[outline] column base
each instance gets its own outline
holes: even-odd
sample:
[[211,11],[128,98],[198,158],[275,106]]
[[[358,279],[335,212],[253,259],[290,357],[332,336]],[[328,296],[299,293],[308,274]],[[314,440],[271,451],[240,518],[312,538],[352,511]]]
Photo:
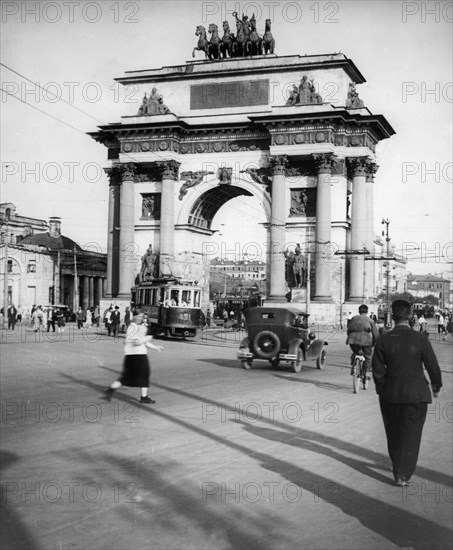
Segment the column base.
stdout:
[[288,305],[289,303],[286,295],[276,295],[274,296],[269,296],[265,301],[265,305],[269,305],[280,304],[282,303]]
[[350,296],[349,298],[348,296],[347,302],[356,303],[367,303],[367,301],[365,297],[361,296]]
[[327,323],[338,324],[339,320],[339,315],[338,306],[333,301],[317,302],[312,301],[310,304],[309,314],[310,312],[309,324],[314,323]]
[[318,302],[322,302],[329,303],[333,302],[332,296],[328,295],[315,295],[313,299],[313,301]]

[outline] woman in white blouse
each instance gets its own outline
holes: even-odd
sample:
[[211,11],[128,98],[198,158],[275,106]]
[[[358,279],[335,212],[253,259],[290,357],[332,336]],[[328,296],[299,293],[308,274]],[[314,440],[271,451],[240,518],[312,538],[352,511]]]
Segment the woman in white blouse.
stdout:
[[107,398],[110,402],[113,392],[122,386],[137,387],[141,387],[141,393],[140,402],[152,404],[156,402],[148,397],[148,391],[150,375],[151,370],[147,354],[147,348],[160,352],[164,350],[162,346],[151,343],[152,337],[147,335],[147,326],[143,325],[144,315],[140,310],[134,310],[132,321],[127,329],[124,348],[124,357],[123,370],[121,377],[104,390]]

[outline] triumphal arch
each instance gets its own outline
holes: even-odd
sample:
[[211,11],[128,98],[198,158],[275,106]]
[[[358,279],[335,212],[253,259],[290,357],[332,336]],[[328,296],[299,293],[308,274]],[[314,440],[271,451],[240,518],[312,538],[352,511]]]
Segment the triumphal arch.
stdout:
[[102,126],[91,136],[108,148],[109,168],[108,269],[107,298],[130,300],[130,289],[137,281],[170,276],[209,286],[209,245],[215,213],[228,201],[242,195],[257,196],[264,210],[268,227],[267,267],[267,302],[284,303],[289,299],[309,303],[313,318],[338,322],[338,302],[360,302],[373,294],[374,261],[365,261],[365,254],[373,253],[373,194],[377,169],[376,144],[395,133],[383,115],[373,115],[360,99],[356,86],[366,81],[354,63],[343,54],[277,56],[268,19],[263,37],[258,36],[255,21],[235,15],[238,33],[233,39],[224,25],[224,37],[218,40],[217,25],[210,25],[211,41],[202,26],[196,28],[198,41],[193,53],[201,58],[180,65],[127,72],[116,81],[139,91],[142,104],[123,116],[120,122]]

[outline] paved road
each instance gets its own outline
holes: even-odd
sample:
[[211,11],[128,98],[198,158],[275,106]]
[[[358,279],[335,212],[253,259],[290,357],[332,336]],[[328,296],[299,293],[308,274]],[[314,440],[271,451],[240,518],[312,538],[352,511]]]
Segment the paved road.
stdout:
[[309,362],[299,375],[284,369],[271,370],[268,363],[256,361],[251,371],[241,369],[235,355],[240,334],[209,331],[193,342],[162,340],[165,353],[150,353],[153,367],[151,394],[158,402],[153,406],[139,404],[137,388],[122,388],[109,404],[100,391],[118,375],[122,360],[122,342],[90,331],[76,331],[71,324],[57,342],[27,331],[1,332],[2,464],[2,531],[3,549],[263,549],[443,549],[451,546],[452,508],[452,342],[433,342],[443,370],[444,386],[440,399],[430,406],[414,487],[407,489],[394,487],[385,445],[385,438],[374,387],[353,396],[348,366],[349,354],[342,332],[328,331],[329,353],[326,369],[319,371]]

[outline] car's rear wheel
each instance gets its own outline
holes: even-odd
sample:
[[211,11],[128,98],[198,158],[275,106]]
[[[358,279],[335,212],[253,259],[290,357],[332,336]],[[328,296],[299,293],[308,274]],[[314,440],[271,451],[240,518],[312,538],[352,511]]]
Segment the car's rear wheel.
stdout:
[[253,341],[252,347],[257,356],[264,359],[270,359],[276,356],[279,352],[281,347],[281,343],[280,339],[277,334],[271,331],[265,330],[258,333],[255,337]]
[[303,353],[301,348],[299,347],[297,351],[297,357],[296,361],[292,361],[291,363],[291,367],[293,371],[293,372],[298,373],[302,370],[303,358]]

